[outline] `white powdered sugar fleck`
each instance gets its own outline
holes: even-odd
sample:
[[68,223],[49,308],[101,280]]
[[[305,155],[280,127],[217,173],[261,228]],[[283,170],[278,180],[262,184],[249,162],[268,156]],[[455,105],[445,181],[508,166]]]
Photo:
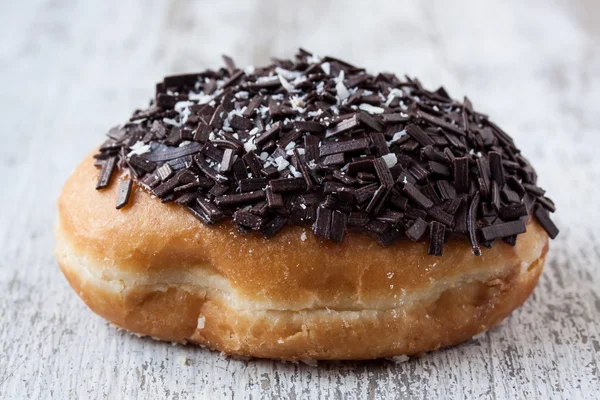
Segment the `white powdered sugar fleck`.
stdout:
[[274,161],[278,171],[282,171],[287,168],[290,164],[286,159],[281,156],[277,157],[276,157]]
[[197,329],[203,329],[205,326],[205,317],[203,316],[198,318]]
[[275,71],[276,73],[281,76],[288,80],[293,80],[300,76],[302,72],[296,71],[290,71],[276,66]]
[[190,144],[192,142],[190,141],[184,141],[180,143],[178,147],[184,147]]
[[290,164],[288,167],[288,168],[294,177],[301,177],[302,175],[294,166]]
[[407,134],[408,133],[404,130],[403,130],[399,132],[396,132],[393,136],[392,140],[389,143],[388,141],[388,145],[397,141],[401,138]]
[[163,122],[166,124],[178,127],[182,126],[180,125],[182,124],[173,119],[169,118],[163,118]]
[[240,91],[236,93],[235,96],[238,99],[244,99],[244,100],[249,98],[249,92],[245,91]]
[[214,98],[210,95],[202,93],[204,92],[198,93],[190,92],[188,95],[189,100],[196,101],[200,104],[206,104],[210,102]]
[[261,106],[259,109],[260,114],[261,112],[261,117],[264,118],[269,111],[269,108],[265,106]]
[[244,72],[247,74],[245,75],[250,75],[254,74],[255,70],[255,67],[253,65],[249,65],[245,67],[244,68]]
[[144,154],[150,152],[151,147],[150,144],[145,144],[141,141],[137,141],[135,144],[130,147],[130,151],[127,156],[130,157],[133,155],[139,155]]
[[301,241],[306,241],[307,237],[307,236],[306,232],[303,232],[300,237]]
[[386,106],[389,106],[396,96],[397,97],[403,97],[404,93],[403,91],[396,88],[393,88],[388,95],[387,99],[385,103]]
[[248,141],[244,143],[244,148],[246,152],[250,152],[251,151],[256,150],[257,147],[254,142],[254,138],[253,137],[248,140]]
[[337,96],[340,102],[341,102],[350,96],[350,93],[346,87],[343,82],[338,82],[336,85]]
[[303,98],[299,96],[293,96],[289,99],[292,109],[300,113],[304,113],[304,108],[303,108],[306,104]]
[[295,148],[296,147],[296,143],[292,141],[293,142],[291,142],[286,145],[285,150],[291,150]]
[[389,168],[390,168],[397,164],[397,158],[396,154],[392,153],[388,153],[390,154],[383,155],[382,157],[386,163],[388,167]]
[[285,90],[289,92],[290,93],[294,91],[296,91],[295,90],[294,86],[285,79],[286,78],[281,75],[278,75],[280,81]]
[[316,87],[317,94],[318,93],[322,93],[324,90],[324,82],[319,82]]
[[278,78],[274,76],[260,76],[262,77],[258,77],[256,81],[258,83],[273,82],[277,80]]
[[331,67],[329,62],[325,62],[321,64],[321,68],[325,73],[325,74],[329,75],[331,71]]
[[384,109],[379,107],[373,106],[367,103],[363,103],[359,105],[359,109],[360,109],[367,112],[371,114],[380,114],[384,113]]
[[334,78],[335,83],[343,83],[343,81],[345,78],[345,74],[343,70],[341,70],[338,76],[339,77]]
[[264,161],[269,157],[269,154],[266,152],[261,152],[260,154],[260,158],[263,162]]
[[317,117],[322,114],[323,111],[321,109],[317,109],[319,110],[313,111],[308,112],[308,116],[311,117]]

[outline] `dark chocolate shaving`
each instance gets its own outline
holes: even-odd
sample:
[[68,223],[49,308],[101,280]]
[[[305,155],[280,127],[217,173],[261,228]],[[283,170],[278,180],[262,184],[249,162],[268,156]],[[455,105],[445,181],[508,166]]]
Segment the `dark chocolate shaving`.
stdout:
[[483,239],[486,241],[507,237],[518,234],[525,233],[526,229],[525,225],[525,221],[521,220],[507,222],[496,224],[482,228],[481,231]]
[[419,241],[424,235],[427,231],[428,225],[426,221],[419,217],[414,221],[406,231],[406,235],[410,240],[415,241]]
[[130,178],[121,182],[119,186],[117,197],[116,205],[116,209],[120,209],[127,205],[129,200],[132,188],[133,181]]
[[536,204],[534,213],[536,218],[540,224],[547,233],[550,238],[553,239],[559,234],[559,230],[554,223],[550,218],[548,211],[541,206]]
[[472,252],[477,256],[481,256],[481,251],[478,242],[476,228],[477,230],[477,211],[479,206],[480,196],[477,191],[471,201],[466,217],[466,226],[471,244],[472,248]]
[[430,223],[430,235],[428,253],[429,255],[440,256],[443,254],[443,250],[445,234],[446,229],[444,225],[438,222],[434,221]]
[[96,191],[97,190],[103,189],[109,186],[112,177],[115,169],[117,160],[116,157],[111,157],[106,160],[102,167],[96,187]]

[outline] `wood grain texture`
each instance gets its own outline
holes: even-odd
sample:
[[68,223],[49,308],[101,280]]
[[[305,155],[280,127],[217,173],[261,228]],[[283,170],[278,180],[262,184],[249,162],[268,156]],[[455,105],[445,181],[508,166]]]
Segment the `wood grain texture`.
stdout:
[[[0,122],[0,175],[4,178],[0,207],[0,398],[256,398],[273,399],[411,398],[586,399],[600,398],[600,224],[600,159],[597,154],[600,143],[600,34],[597,2],[585,0],[510,2],[430,1],[326,2],[307,0],[302,2],[254,1],[239,2],[34,0],[26,2],[3,2],[0,6]],[[539,172],[540,180],[560,209],[555,218],[563,232],[551,245],[548,263],[539,285],[529,301],[500,326],[460,346],[428,354],[399,365],[384,361],[363,363],[323,363],[317,367],[260,360],[239,361],[200,348],[169,345],[119,331],[91,313],[72,292],[59,271],[52,253],[56,198],[65,179],[84,154],[97,144],[109,127],[127,118],[135,107],[142,106],[152,94],[154,82],[165,74],[219,66],[221,53],[235,54],[238,64],[265,63],[269,55],[290,56],[300,44],[320,54],[331,53],[371,68],[418,75],[428,87],[444,84],[455,98],[467,93],[476,106],[510,132]]]

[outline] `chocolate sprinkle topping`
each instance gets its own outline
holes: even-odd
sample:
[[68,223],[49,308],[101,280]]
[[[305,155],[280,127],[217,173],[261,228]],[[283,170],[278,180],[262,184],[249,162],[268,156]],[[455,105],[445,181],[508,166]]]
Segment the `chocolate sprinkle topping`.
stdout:
[[134,181],[164,202],[176,202],[207,225],[231,218],[240,233],[256,231],[268,238],[278,233],[287,223],[311,225],[316,237],[341,243],[349,230],[366,232],[383,246],[402,239],[422,241],[429,230],[429,254],[441,255],[446,239],[456,237],[469,239],[475,255],[481,255],[480,245],[490,247],[498,238],[513,246],[532,213],[552,239],[559,233],[549,216],[556,206],[536,184],[536,173],[508,135],[483,114],[474,111],[470,100],[454,101],[443,88],[428,92],[417,79],[401,80],[389,72],[375,76],[331,56],[321,59],[303,50],[292,60],[275,60],[273,65],[251,69],[239,69],[232,58],[224,56],[225,67],[218,70],[166,77],[157,87],[156,97],[146,110],[137,111],[126,124],[109,129],[108,139],[94,157],[101,170],[96,189],[108,187],[116,170],[129,170],[133,178],[120,183],[116,208],[127,205]]
[[133,182],[130,178],[120,183],[117,198],[116,205],[116,209],[120,209],[127,205],[129,200]]

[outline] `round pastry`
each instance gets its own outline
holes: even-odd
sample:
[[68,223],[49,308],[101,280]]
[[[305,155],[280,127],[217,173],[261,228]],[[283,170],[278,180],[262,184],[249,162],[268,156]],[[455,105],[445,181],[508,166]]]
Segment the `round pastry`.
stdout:
[[230,58],[224,56],[226,67],[215,71],[167,77],[157,85],[156,96],[147,110],[137,110],[128,122],[110,129],[107,141],[81,162],[67,182],[59,198],[56,255],[61,268],[74,290],[93,311],[125,330],[167,341],[195,343],[230,354],[291,360],[366,359],[418,354],[461,342],[501,321],[526,300],[538,281],[548,248],[548,240],[559,233],[549,216],[555,205],[536,184],[536,173],[508,135],[484,115],[474,110],[470,100],[454,101],[443,88],[428,92],[416,78],[401,80],[389,72],[376,75],[332,57],[320,58],[301,49],[294,60],[274,60],[272,66],[238,69]]

